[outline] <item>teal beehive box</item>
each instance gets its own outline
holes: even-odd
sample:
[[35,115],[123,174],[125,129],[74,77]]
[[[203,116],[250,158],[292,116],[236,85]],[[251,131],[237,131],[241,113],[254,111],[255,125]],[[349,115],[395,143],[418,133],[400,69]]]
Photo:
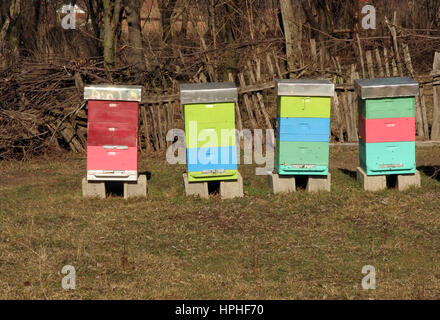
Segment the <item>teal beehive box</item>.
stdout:
[[278,101],[277,132],[275,168],[279,175],[317,175],[324,176],[328,175],[329,155],[330,122],[331,100],[334,95],[334,84],[326,80],[320,80],[278,79],[276,83]]
[[398,174],[414,174],[416,170],[415,143],[415,99],[418,94],[419,86],[414,80],[408,77],[384,78],[355,80],[355,89],[358,96],[359,130],[359,154],[360,166],[368,176]]

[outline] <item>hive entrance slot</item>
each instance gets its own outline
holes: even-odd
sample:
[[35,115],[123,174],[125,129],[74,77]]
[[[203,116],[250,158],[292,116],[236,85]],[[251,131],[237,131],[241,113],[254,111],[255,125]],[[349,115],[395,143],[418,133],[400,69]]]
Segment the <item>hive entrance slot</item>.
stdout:
[[395,188],[397,187],[398,175],[387,175],[386,178],[387,188]]
[[296,190],[306,190],[308,182],[308,176],[295,176]]
[[220,192],[220,181],[211,181],[209,182],[208,183],[208,190],[209,194],[219,194]]
[[105,184],[106,192],[106,196],[119,197],[123,197],[124,195],[124,183],[120,181],[106,181]]

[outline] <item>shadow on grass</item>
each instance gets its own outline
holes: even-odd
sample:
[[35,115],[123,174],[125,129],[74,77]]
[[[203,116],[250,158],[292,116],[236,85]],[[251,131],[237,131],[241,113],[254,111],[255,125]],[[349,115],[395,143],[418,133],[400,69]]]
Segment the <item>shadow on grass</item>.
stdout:
[[[122,181],[106,181],[105,184],[106,192],[106,196],[109,197],[109,196],[114,197],[124,197],[124,182]],[[151,172],[147,171],[143,171],[145,172],[140,172],[139,171],[138,176],[142,175],[146,175],[148,181],[149,180],[150,180],[152,176]]]
[[421,166],[416,169],[424,173],[427,177],[435,179],[438,181],[440,181],[440,166]]
[[337,170],[339,170],[344,174],[355,180],[356,180],[357,176],[357,175],[356,171],[349,170],[347,169],[340,168]]
[[106,197],[112,196],[113,197],[123,197],[124,195],[124,182],[118,181],[106,181],[105,184],[106,193]]
[[152,173],[149,171],[145,171],[143,172],[139,172],[139,175],[146,175],[148,181],[149,180],[150,180],[152,176]]

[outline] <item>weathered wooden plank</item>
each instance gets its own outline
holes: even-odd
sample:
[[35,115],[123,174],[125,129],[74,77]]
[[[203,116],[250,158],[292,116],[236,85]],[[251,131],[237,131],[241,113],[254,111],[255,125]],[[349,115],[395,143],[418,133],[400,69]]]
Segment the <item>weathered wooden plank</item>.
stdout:
[[[426,114],[426,110],[421,103],[420,98],[420,94],[416,99],[416,118],[417,132],[420,137],[424,138],[429,137],[428,130],[428,124],[426,123],[427,119]],[[415,78],[415,72],[412,65],[412,62],[408,46],[409,45],[405,44],[403,46],[404,57],[406,66],[412,78]]]
[[316,40],[312,38],[311,40],[310,38],[310,43],[311,55],[314,63],[316,63],[318,59],[317,55],[316,44]]
[[[433,108],[433,115],[431,135],[431,140],[440,140],[440,86],[438,85],[434,85],[433,88],[433,101],[434,99]],[[440,52],[435,52],[434,60],[433,65],[433,69],[432,73],[435,75],[440,73]]]
[[[354,92],[348,91],[348,95],[349,99],[351,116],[352,136],[350,140],[353,141],[358,142],[359,140],[358,129],[358,122],[357,101],[357,96]],[[354,83],[355,80],[359,79],[359,75],[356,71],[356,67],[354,64],[351,66],[350,77],[350,83]]]
[[284,31],[286,43],[286,55],[288,67],[288,71],[291,72],[296,69],[296,67],[302,65],[302,58],[301,41],[296,40],[302,38],[302,25],[297,23],[298,19],[298,15],[303,11],[299,10],[294,10],[293,5],[295,4],[290,0],[279,0],[283,26],[284,24]]
[[[257,104],[266,124],[266,128],[272,129],[272,125],[270,119],[270,118],[265,107],[263,97],[260,92],[255,92],[257,93],[253,96],[257,98],[256,104]],[[258,77],[260,78],[261,80],[261,76],[259,77],[258,74],[258,69],[256,70],[257,74],[257,78],[252,75],[254,74],[251,69],[249,69],[250,77],[251,84],[255,84]],[[250,64],[248,64],[249,68],[253,66]]]
[[153,143],[155,150],[159,150],[160,149],[160,145],[158,136],[158,132],[156,120],[156,111],[153,105],[149,105],[148,107],[150,112],[152,128],[153,138]]
[[362,45],[358,34],[356,33],[357,42],[359,51],[359,55],[361,64],[362,76],[364,78],[366,78],[365,63],[364,65],[363,54]]
[[[244,101],[248,116],[250,121],[253,128],[258,128],[257,123],[255,119],[249,98],[248,94],[244,92],[243,97],[243,101]],[[238,76],[240,84],[243,87],[247,86],[246,85],[243,73],[239,73]]]
[[339,142],[344,142],[343,127],[342,128],[341,114],[339,106],[339,100],[338,95],[336,92],[335,95],[332,99],[333,99],[334,115],[335,115],[337,126],[338,131],[337,136],[339,140]]
[[152,148],[151,142],[150,141],[150,137],[149,126],[148,122],[146,109],[143,107],[141,107],[140,110],[144,134],[144,138],[145,148],[147,152],[151,150]]
[[[242,117],[241,116],[241,112],[240,110],[238,101],[236,102],[235,103],[235,108],[236,116],[237,128],[241,133],[243,129]],[[232,74],[233,73],[228,73],[228,80],[232,82],[234,82],[234,78]]]
[[372,56],[372,52],[368,50],[367,52],[366,50],[366,56],[368,71],[370,79],[371,78],[375,78],[374,68]]
[[[385,19],[385,20],[388,27],[391,33],[393,41],[395,57],[397,60],[397,66],[398,72],[401,77],[403,77],[403,70],[400,56],[398,46],[397,36],[397,32],[395,26],[395,24],[391,24],[387,18],[386,16]],[[396,11],[394,14],[394,22],[396,18]]]
[[378,66],[379,73],[380,77],[384,77],[385,75],[384,70],[382,65],[382,61],[380,55],[379,49],[377,47],[375,50],[376,58]]
[[[263,117],[262,112],[257,99],[256,94],[258,94],[258,92],[254,92],[250,97],[252,99],[253,107],[253,111],[256,118],[257,123],[260,125],[262,124]],[[251,69],[250,70],[251,66],[248,61],[248,68],[247,73],[248,73],[250,85],[256,83],[256,81],[253,73]]]
[[391,77],[390,69],[389,66],[388,51],[386,47],[384,47],[383,52],[385,67],[386,76],[389,77]]

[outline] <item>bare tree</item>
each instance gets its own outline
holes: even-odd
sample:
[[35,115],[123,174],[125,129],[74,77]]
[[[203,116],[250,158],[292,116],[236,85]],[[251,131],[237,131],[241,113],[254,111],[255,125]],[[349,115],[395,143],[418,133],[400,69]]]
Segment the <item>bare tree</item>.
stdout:
[[86,3],[88,13],[90,21],[91,22],[95,38],[98,39],[102,38],[101,37],[101,30],[102,26],[101,21],[103,17],[103,4],[102,0],[88,0]]
[[280,6],[286,42],[286,51],[288,67],[289,71],[293,70],[298,67],[302,65],[302,52],[301,48],[302,34],[302,11],[300,6],[294,7],[292,0],[280,0]]
[[178,0],[159,0],[159,7],[161,15],[162,23],[162,35],[163,33],[162,40],[166,43],[171,37],[172,39],[172,31],[171,20],[172,14],[174,11],[177,1]]
[[115,55],[117,46],[116,40],[117,30],[120,24],[121,18],[121,14],[123,7],[122,0],[103,0],[104,12],[104,33],[103,37],[104,57],[104,62],[107,68],[111,68],[115,67],[116,63]]
[[5,39],[8,38],[8,42],[11,48],[15,52],[17,52],[19,47],[18,21],[19,17],[21,13],[21,0],[10,0],[9,11],[2,25],[0,32],[0,43],[4,43]]
[[145,68],[145,63],[143,55],[142,33],[141,30],[141,19],[140,15],[141,5],[141,0],[124,0],[124,9],[126,14],[129,33],[128,37],[129,37],[130,52],[128,60],[130,64],[132,64],[137,68],[135,69],[144,70]]

